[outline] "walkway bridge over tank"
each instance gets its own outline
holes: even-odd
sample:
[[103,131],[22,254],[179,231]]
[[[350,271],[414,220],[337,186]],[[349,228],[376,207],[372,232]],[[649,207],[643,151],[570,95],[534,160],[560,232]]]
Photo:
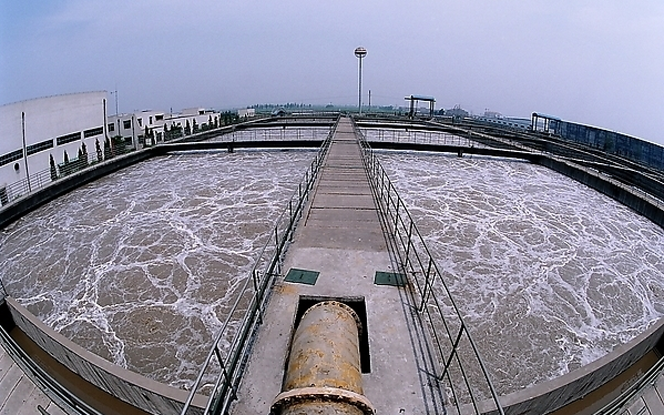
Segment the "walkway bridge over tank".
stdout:
[[[261,323],[251,353],[225,354],[217,344],[207,363],[223,366],[210,405],[211,412],[236,414],[302,411],[312,413],[327,405],[343,405],[342,413],[418,413],[483,413],[487,408],[479,408],[482,401],[491,400],[496,414],[502,411],[477,349],[436,265],[405,207],[378,161],[350,118],[340,118],[329,140],[323,146],[311,181],[305,187],[310,194],[308,203],[289,204],[289,223],[281,232],[275,228],[275,240],[289,240],[288,251],[277,245],[266,268],[255,271],[247,289],[261,293],[251,298],[250,310],[235,345],[247,344],[253,325]],[[347,330],[335,331],[327,321],[321,328],[305,321],[305,317],[320,304],[336,303],[336,310],[350,309],[352,334]],[[346,346],[349,350],[340,357],[333,353]],[[326,310],[326,318],[335,321],[334,311]],[[306,348],[297,353],[291,350],[291,344]],[[219,341],[226,337],[221,331]]]

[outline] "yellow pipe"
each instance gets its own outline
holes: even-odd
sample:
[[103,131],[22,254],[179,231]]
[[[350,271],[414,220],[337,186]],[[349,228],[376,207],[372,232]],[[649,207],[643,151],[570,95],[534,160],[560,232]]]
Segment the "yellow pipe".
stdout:
[[315,414],[332,414],[367,415],[376,413],[367,398],[363,396],[359,346],[359,338],[361,323],[356,313],[347,305],[334,301],[326,301],[315,304],[304,313],[293,337],[283,390],[276,398],[272,406],[273,413],[284,415]]

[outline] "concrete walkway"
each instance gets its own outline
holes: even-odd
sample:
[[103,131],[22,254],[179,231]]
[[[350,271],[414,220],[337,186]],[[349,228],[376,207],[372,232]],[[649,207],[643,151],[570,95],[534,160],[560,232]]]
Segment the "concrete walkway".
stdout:
[[420,344],[410,322],[413,317],[405,294],[408,288],[373,284],[376,271],[392,272],[394,269],[361,157],[360,148],[350,120],[342,118],[334,136],[310,205],[295,234],[294,242],[289,248],[284,265],[284,273],[293,268],[321,272],[314,285],[286,282],[282,275],[277,281],[267,308],[265,322],[260,328],[232,413],[237,414],[268,414],[273,399],[280,393],[299,300],[303,298],[331,298],[349,301],[365,301],[371,371],[363,374],[364,394],[374,405],[378,413],[410,414],[433,413],[424,400],[432,401],[423,386],[429,383],[423,376],[417,350]]
[[664,414],[664,377],[661,373],[655,382],[655,383],[644,389],[639,396],[635,397],[634,400],[628,408],[621,412],[621,415],[659,415]]
[[22,415],[23,414],[28,415],[41,414],[38,407],[42,408],[42,414],[59,415],[67,414],[46,396],[13,360],[4,347],[0,347],[0,414]]
[[658,375],[647,384],[629,401],[623,407],[623,409],[612,412],[620,415],[659,415],[664,414],[664,371],[660,371]]

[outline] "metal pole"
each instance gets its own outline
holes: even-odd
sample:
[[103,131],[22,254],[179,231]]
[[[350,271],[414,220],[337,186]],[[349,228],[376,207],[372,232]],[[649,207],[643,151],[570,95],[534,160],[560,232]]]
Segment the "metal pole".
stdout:
[[360,116],[362,113],[361,109],[362,105],[362,59],[366,56],[367,52],[365,48],[360,46],[356,48],[354,52],[356,57],[359,59],[358,84],[358,112]]
[[359,57],[359,68],[358,97],[358,107],[359,115],[363,114],[362,113],[361,109],[362,109],[362,62],[362,57]]
[[22,133],[23,151],[25,170],[26,168],[26,174],[29,193],[32,193],[30,178],[28,163],[28,157],[26,141],[25,126],[25,112],[21,112]]

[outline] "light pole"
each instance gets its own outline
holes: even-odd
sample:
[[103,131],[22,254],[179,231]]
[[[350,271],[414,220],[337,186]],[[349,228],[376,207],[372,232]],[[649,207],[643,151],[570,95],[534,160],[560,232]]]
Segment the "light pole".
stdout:
[[362,60],[367,54],[367,50],[361,46],[356,48],[354,52],[356,57],[359,59],[359,71],[358,94],[358,109],[359,115],[361,115],[362,97]]
[[111,94],[114,95],[115,101],[115,114],[117,117],[119,113],[118,96],[118,92],[117,87],[116,85],[115,91],[111,91]]

